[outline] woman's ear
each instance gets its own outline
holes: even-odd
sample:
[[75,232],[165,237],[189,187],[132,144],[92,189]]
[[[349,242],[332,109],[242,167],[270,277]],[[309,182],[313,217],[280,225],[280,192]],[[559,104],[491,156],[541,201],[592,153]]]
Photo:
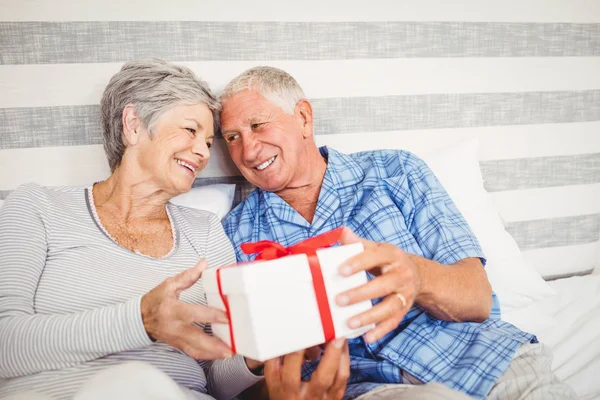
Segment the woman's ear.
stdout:
[[312,107],[310,103],[307,99],[301,99],[296,105],[296,112],[302,124],[303,130],[303,136],[306,138],[313,136],[313,120]]
[[126,146],[130,145],[135,146],[139,142],[140,136],[140,132],[139,132],[141,125],[137,112],[134,106],[129,104],[124,107],[122,116],[123,132],[123,136]]

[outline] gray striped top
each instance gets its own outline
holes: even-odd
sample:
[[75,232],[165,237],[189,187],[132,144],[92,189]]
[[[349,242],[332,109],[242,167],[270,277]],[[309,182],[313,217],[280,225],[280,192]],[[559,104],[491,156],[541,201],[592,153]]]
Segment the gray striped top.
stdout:
[[[248,370],[242,357],[211,362],[194,360],[179,350],[160,342],[152,343],[143,326],[140,309],[141,297],[165,279],[195,265],[201,256],[207,258],[210,268],[235,262],[234,253],[217,217],[211,213],[168,204],[168,209],[175,228],[176,246],[168,256],[158,259],[135,253],[117,244],[102,231],[94,219],[87,201],[88,189],[76,188],[51,189],[28,183],[11,193],[0,212],[0,397],[25,390],[35,390],[60,399],[70,399],[84,381],[102,369],[126,361],[135,360],[149,363],[163,371],[183,387],[189,389],[191,399],[230,398],[260,379]],[[199,282],[181,294],[184,302],[206,304],[203,287]]]

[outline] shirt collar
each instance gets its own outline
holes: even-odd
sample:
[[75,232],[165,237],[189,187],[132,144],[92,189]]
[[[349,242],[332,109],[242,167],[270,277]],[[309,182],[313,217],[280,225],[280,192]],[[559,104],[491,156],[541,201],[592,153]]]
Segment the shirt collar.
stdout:
[[[328,176],[331,180],[331,183],[334,189],[340,189],[355,185],[363,181],[365,175],[363,170],[359,164],[351,157],[326,146],[324,146],[319,148],[321,155],[328,160],[326,175],[326,179]],[[324,185],[326,180],[325,178]]]
[[[321,154],[327,161],[327,167],[321,190],[320,198],[329,191],[340,189],[356,185],[363,180],[365,175],[363,170],[359,164],[351,157],[326,146],[321,146],[319,150]],[[279,196],[274,193],[259,189],[260,203],[264,205],[261,214],[263,214],[276,203],[282,206],[287,206],[286,215],[279,215],[280,219],[291,220],[302,225],[305,220],[288,205]],[[278,207],[278,211],[282,211],[282,207]]]

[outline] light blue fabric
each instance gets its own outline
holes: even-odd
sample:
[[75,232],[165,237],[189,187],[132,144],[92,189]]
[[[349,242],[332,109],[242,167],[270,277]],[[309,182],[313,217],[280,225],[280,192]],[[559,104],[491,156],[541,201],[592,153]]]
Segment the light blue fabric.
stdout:
[[[254,257],[243,254],[240,243],[273,240],[287,246],[341,226],[348,226],[360,236],[374,241],[391,243],[408,252],[449,265],[470,257],[479,257],[485,265],[484,256],[476,239],[465,220],[432,172],[422,160],[406,151],[372,151],[346,155],[324,146],[319,150],[328,163],[313,222],[309,223],[277,195],[257,189],[227,216],[224,222],[225,231],[234,245],[238,261],[250,261]],[[401,370],[405,370],[423,382],[439,382],[477,398],[484,398],[507,366],[521,343],[536,341],[535,337],[501,320],[499,302],[494,294],[492,316],[483,323],[457,323],[441,321],[430,316],[417,306],[412,308],[398,327],[376,343],[368,344],[361,338],[350,340],[351,373],[345,399],[354,398],[382,383],[402,383]],[[303,376],[307,379],[317,365],[313,363],[304,365]]]

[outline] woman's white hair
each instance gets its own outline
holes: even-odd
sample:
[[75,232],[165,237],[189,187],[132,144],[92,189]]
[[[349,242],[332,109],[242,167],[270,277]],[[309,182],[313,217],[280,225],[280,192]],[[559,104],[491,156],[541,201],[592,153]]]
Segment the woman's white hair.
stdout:
[[269,100],[270,102],[279,107],[287,114],[292,115],[296,105],[299,101],[306,98],[302,89],[294,78],[283,70],[268,66],[259,66],[247,70],[229,82],[219,97],[221,104],[235,94],[244,90],[251,90],[256,92]]
[[130,104],[134,106],[142,123],[149,130],[151,137],[154,125],[164,112],[177,105],[192,105],[203,103],[212,111],[215,133],[219,130],[219,120],[220,104],[206,82],[200,79],[188,68],[171,64],[159,59],[145,59],[128,62],[113,76],[105,89],[101,101],[101,113],[104,147],[111,171],[115,170],[121,162],[125,149],[123,138],[123,128],[122,117],[125,106]]

